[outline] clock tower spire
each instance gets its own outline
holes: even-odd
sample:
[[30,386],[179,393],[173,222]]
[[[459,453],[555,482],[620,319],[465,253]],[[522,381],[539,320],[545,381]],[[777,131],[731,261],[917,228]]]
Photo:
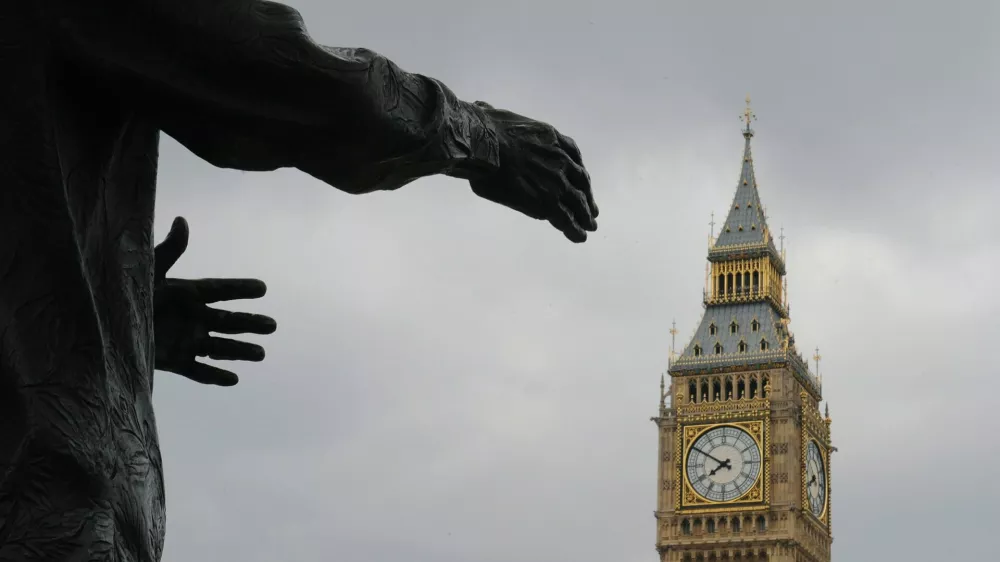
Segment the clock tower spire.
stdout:
[[761,200],[751,149],[753,113],[748,95],[743,120],[744,149],[739,179],[728,213],[708,251],[709,273],[703,296],[705,312],[689,343],[680,351],[672,350],[668,370],[671,407],[661,407],[656,422],[659,432],[659,458],[657,498],[657,548],[662,562],[729,560],[784,562],[829,562],[831,554],[830,509],[830,420],[819,413],[823,383],[796,348],[787,304],[784,251],[776,247]]

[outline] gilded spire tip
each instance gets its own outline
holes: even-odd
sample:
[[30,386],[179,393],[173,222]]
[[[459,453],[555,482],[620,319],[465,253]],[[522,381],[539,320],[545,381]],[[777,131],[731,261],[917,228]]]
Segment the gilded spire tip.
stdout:
[[742,118],[745,124],[745,129],[743,130],[744,136],[749,137],[753,136],[753,131],[751,127],[751,122],[757,119],[751,107],[751,98],[749,94],[746,97],[746,107],[743,113]]

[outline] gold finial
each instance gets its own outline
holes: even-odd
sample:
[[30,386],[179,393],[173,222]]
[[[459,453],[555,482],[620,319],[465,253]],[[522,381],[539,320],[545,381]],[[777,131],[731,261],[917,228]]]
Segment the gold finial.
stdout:
[[669,363],[668,367],[671,366],[673,361],[675,357],[675,339],[678,332],[676,328],[676,320],[672,321],[672,326],[669,332],[671,336],[671,346],[669,352]]
[[820,374],[820,361],[822,358],[819,352],[819,350],[818,345],[815,350],[815,355],[811,358],[815,361],[816,365],[816,373],[818,377]]
[[745,134],[752,134],[751,127],[751,121],[756,120],[756,116],[753,112],[751,108],[751,99],[749,93],[746,97],[746,107],[743,114],[742,118],[745,123],[746,127],[744,131]]

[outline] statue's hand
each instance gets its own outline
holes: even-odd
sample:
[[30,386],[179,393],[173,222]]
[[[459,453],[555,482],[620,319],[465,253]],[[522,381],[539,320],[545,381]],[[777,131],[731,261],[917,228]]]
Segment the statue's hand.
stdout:
[[588,231],[596,231],[598,210],[592,194],[589,175],[583,164],[579,149],[573,140],[561,134],[552,126],[503,110],[496,109],[483,102],[475,102],[476,106],[487,114],[494,126],[498,137],[500,165],[498,171],[470,179],[472,189],[477,195],[508,207],[540,220],[546,220],[573,242],[585,242]]
[[269,334],[275,332],[276,324],[273,319],[261,315],[226,311],[208,307],[209,303],[232,300],[261,298],[266,292],[266,286],[262,281],[253,279],[209,279],[191,280],[166,278],[166,273],[186,250],[188,239],[188,228],[185,219],[177,217],[166,240],[155,248],[154,301],[155,368],[184,376],[199,383],[229,386],[238,383],[238,376],[232,372],[197,362],[197,356],[220,360],[262,361],[265,354],[261,346],[230,339],[210,336],[210,332],[226,334]]

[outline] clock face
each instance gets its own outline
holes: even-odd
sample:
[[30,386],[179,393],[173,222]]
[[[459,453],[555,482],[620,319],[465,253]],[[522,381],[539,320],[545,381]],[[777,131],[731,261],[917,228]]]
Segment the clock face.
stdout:
[[715,502],[726,502],[736,500],[748,492],[757,481],[761,471],[761,452],[755,440],[745,430],[732,426],[718,426],[705,432],[689,447],[686,465],[686,474],[688,481],[695,492],[707,500]]
[[826,483],[825,464],[818,445],[815,441],[810,440],[807,446],[806,457],[806,468],[805,472],[806,484],[806,493],[810,509],[815,516],[820,517],[825,510],[826,496]]

